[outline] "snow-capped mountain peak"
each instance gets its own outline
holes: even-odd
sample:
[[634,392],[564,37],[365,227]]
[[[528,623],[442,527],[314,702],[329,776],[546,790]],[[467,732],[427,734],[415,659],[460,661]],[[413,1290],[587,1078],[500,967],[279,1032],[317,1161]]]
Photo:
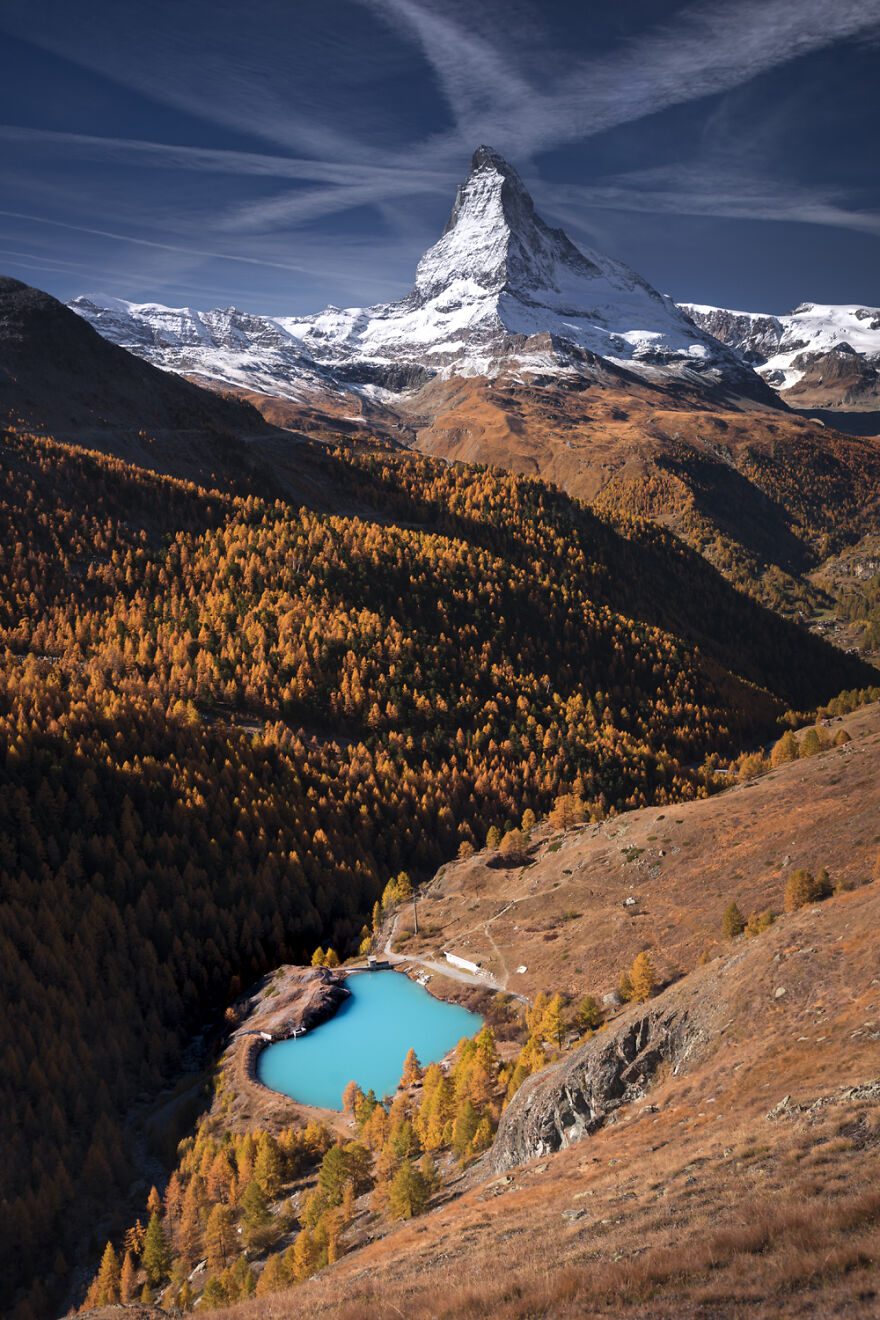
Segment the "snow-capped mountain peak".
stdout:
[[559,291],[559,268],[566,268],[586,279],[601,273],[571,242],[562,230],[550,229],[537,215],[531,198],[515,170],[498,154],[482,146],[474,154],[468,179],[458,189],[455,203],[440,240],[424,254],[416,270],[415,293],[426,301],[459,282],[471,281],[489,294],[506,291],[525,295],[542,284]]
[[70,305],[110,339],[166,368],[295,399],[329,379],[346,388],[406,389],[432,375],[493,376],[510,370],[543,375],[590,373],[590,357],[600,357],[654,380],[683,378],[762,397],[762,383],[727,349],[702,330],[668,298],[619,261],[575,246],[563,231],[545,224],[517,172],[497,153],[483,145],[475,153],[441,237],[419,260],[412,292],[397,302],[365,308],[334,308],[309,317],[258,317],[230,308],[205,313],[97,299],[77,299]]

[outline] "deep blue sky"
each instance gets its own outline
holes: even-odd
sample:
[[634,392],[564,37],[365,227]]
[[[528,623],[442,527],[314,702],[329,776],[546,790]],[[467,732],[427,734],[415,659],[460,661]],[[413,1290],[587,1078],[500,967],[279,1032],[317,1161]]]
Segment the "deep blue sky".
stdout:
[[474,147],[484,142],[507,155],[530,187],[540,213],[579,243],[620,257],[677,299],[782,313],[802,301],[880,303],[880,0],[381,0],[0,0],[0,270],[67,298],[86,291],[203,308],[230,304],[275,315],[387,300],[407,291],[420,253],[438,237]]

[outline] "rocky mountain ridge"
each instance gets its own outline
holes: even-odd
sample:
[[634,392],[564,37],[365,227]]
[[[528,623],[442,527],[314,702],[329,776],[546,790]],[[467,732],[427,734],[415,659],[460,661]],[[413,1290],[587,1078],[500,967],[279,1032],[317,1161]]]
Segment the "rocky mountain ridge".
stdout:
[[723,342],[794,407],[816,407],[860,411],[880,408],[880,308],[856,305],[801,304],[789,314],[779,316],[684,303],[679,305],[701,329]]

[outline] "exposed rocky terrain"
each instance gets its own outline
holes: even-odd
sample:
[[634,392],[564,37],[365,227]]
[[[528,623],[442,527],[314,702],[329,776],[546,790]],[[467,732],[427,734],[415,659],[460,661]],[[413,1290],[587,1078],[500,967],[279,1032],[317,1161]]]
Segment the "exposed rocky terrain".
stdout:
[[[794,408],[870,414],[880,408],[880,309],[855,305],[825,305],[805,303],[784,316],[736,311],[694,304],[680,304],[696,324],[731,348]],[[846,430],[846,418],[839,419]]]

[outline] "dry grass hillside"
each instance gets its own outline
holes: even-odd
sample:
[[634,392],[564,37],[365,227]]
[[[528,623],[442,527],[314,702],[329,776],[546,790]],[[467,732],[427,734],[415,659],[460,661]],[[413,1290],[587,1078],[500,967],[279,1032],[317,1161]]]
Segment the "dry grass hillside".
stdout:
[[[496,1320],[611,1316],[634,1320],[877,1316],[880,1282],[880,993],[875,934],[880,913],[880,885],[873,883],[784,917],[762,935],[723,947],[716,958],[647,1004],[627,1007],[609,1030],[620,1036],[631,1021],[687,1016],[694,1048],[673,1066],[658,1064],[633,1102],[612,1107],[596,1134],[498,1175],[490,1154],[429,1213],[345,1258],[303,1286],[232,1309],[234,1319],[360,1320],[401,1315],[413,1320],[491,1317]],[[504,1120],[551,1080],[553,1070],[530,1079]],[[577,1051],[586,1062],[605,1048],[605,1031]]]
[[526,866],[503,867],[496,853],[485,851],[442,868],[419,901],[420,936],[412,935],[413,917],[408,909],[400,914],[394,948],[420,958],[450,951],[479,962],[495,983],[533,999],[540,990],[600,996],[615,989],[621,972],[646,947],[663,980],[691,971],[704,955],[714,957],[725,948],[721,917],[732,899],[746,915],[769,908],[781,913],[787,876],[795,869],[828,869],[832,882],[865,883],[871,876],[880,852],[880,705],[875,704],[828,722],[832,738],[844,729],[853,740],[811,757],[799,759],[709,798],[662,809],[644,808],[564,833],[542,824],[534,833],[532,853]]

